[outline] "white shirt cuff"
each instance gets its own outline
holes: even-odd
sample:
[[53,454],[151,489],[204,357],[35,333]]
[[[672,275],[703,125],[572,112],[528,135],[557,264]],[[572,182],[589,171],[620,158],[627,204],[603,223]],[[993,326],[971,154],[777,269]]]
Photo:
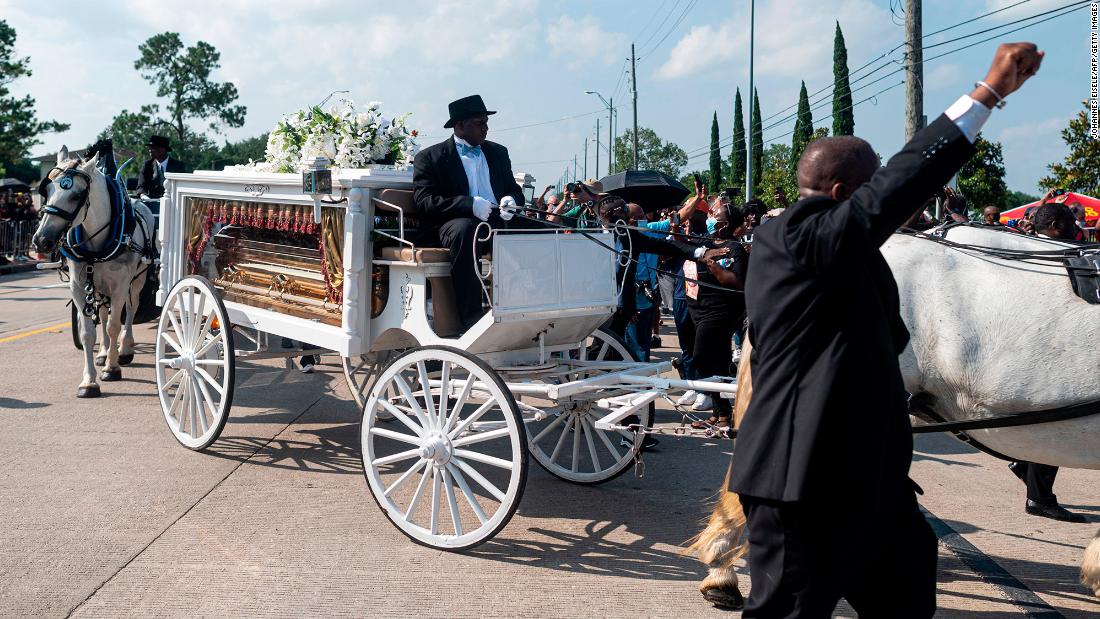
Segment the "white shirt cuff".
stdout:
[[706,253],[707,247],[699,247],[695,249],[694,258],[698,260]]
[[955,124],[971,143],[975,142],[978,134],[991,114],[991,109],[967,95],[963,95],[943,113]]

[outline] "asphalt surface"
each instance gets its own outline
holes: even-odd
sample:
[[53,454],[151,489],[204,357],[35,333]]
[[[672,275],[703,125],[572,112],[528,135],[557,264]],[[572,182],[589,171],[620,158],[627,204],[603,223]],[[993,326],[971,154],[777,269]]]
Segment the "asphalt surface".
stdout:
[[[705,570],[681,552],[683,542],[697,532],[725,471],[732,445],[727,441],[664,437],[658,450],[648,454],[643,479],[628,474],[599,487],[574,486],[554,479],[532,462],[524,498],[512,522],[492,541],[464,555],[436,551],[412,544],[384,518],[368,492],[359,461],[358,416],[335,357],[325,357],[317,374],[305,375],[279,361],[239,362],[234,408],[221,439],[203,454],[181,448],[169,433],[158,405],[152,367],[153,326],[137,327],[138,356],[118,383],[102,383],[104,397],[92,401],[74,398],[84,359],[72,346],[65,289],[52,272],[0,276],[0,560],[0,616],[230,616],[234,615],[463,616],[737,616],[710,608],[695,589]],[[1055,488],[1064,505],[1090,519],[1086,525],[1053,522],[1023,513],[1024,489],[1002,463],[946,436],[919,436],[912,474],[925,491],[921,501],[941,539],[938,601],[942,617],[1100,616],[1100,602],[1076,582],[1082,550],[1100,526],[1100,471],[1062,470]],[[659,420],[675,422],[674,412],[662,411]],[[747,594],[750,582],[742,569],[741,590]],[[842,603],[837,615],[853,615]]]

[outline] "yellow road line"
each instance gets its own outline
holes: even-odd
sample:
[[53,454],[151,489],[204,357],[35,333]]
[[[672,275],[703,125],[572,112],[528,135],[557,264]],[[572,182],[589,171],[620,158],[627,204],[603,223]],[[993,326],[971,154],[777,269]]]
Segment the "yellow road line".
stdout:
[[51,326],[38,329],[31,331],[10,336],[2,338],[0,338],[0,343],[4,343],[20,339],[49,331],[60,332],[59,330],[70,327],[70,323],[66,322]]

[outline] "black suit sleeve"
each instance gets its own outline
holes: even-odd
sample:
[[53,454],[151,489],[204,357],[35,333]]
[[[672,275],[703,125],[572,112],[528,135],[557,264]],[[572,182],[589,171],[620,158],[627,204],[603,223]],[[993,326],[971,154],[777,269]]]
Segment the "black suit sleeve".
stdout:
[[857,189],[848,201],[810,216],[787,230],[786,241],[791,252],[803,265],[814,270],[826,270],[879,246],[938,189],[950,180],[975,151],[974,147],[953,122],[943,114],[932,123],[919,132],[866,183]]
[[444,183],[438,149],[427,149],[417,154],[414,160],[414,202],[419,213],[437,221],[444,221],[461,217],[473,217],[473,198],[468,195],[445,195]]
[[498,171],[498,178],[494,180],[494,189],[499,185],[502,189],[502,192],[496,195],[498,202],[505,196],[509,195],[513,197],[517,206],[523,206],[525,203],[525,198],[522,189],[515,179],[510,160],[507,148],[498,145],[495,149],[494,157],[494,161],[500,161],[497,165]]

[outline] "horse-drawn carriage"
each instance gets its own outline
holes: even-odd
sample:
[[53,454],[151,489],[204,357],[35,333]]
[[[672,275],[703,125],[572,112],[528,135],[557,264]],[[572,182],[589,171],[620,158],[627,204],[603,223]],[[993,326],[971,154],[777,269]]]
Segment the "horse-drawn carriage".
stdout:
[[331,193],[323,202],[303,193],[301,176],[220,171],[168,175],[160,218],[161,274],[157,300],[162,309],[156,344],[156,381],[165,419],[179,443],[201,451],[218,439],[233,403],[235,358],[259,359],[300,354],[267,345],[275,335],[340,355],[350,391],[362,409],[361,438],[363,468],[371,493],[389,519],[415,542],[443,549],[462,550],[488,540],[508,522],[523,494],[529,454],[550,473],[567,481],[590,484],[606,481],[633,467],[641,454],[641,429],[650,419],[652,402],[674,390],[698,389],[733,394],[734,380],[682,381],[662,377],[669,364],[635,362],[617,336],[599,329],[616,308],[617,283],[609,233],[576,234],[550,229],[478,230],[492,253],[477,256],[487,313],[465,333],[459,333],[447,250],[418,247],[410,171],[376,168],[334,172]]

